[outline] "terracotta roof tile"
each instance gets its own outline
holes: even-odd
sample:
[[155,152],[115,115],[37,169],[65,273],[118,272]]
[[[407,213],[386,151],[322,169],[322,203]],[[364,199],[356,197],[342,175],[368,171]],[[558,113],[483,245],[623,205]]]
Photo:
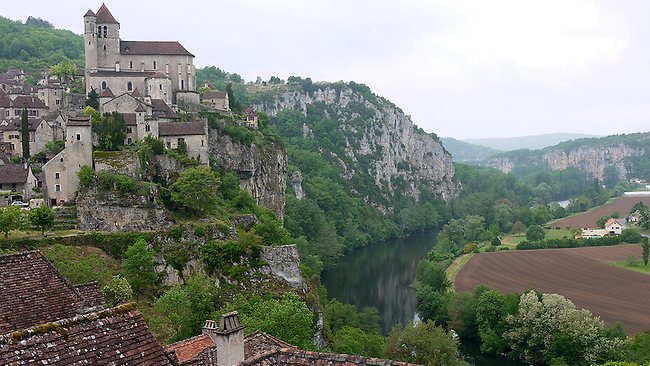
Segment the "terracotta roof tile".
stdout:
[[94,12],[93,11],[89,9],[85,14],[84,17],[89,16],[96,16]]
[[100,98],[111,98],[115,97],[113,93],[109,87],[108,87],[101,93]]
[[227,97],[227,92],[221,91],[218,91],[214,92],[205,92],[203,95],[203,99],[222,99]]
[[352,365],[357,366],[415,366],[415,365],[403,362],[358,356],[339,354],[332,354],[306,351],[295,349],[288,349],[286,348],[267,352],[246,360],[234,365],[241,366],[263,366],[316,365],[339,366],[348,366]]
[[96,282],[92,282],[87,284],[75,285],[74,287],[79,293],[84,300],[86,306],[94,307],[97,306],[103,306],[106,304],[105,300],[98,283]]
[[136,87],[131,94],[134,98],[140,98],[144,97],[142,95]]
[[195,57],[177,41],[120,41],[120,54],[127,55],[185,55]]
[[165,352],[174,352],[179,362],[185,362],[198,356],[204,350],[214,346],[214,343],[208,335],[204,334],[171,344],[165,347]]
[[36,97],[30,96],[21,96],[16,97],[13,101],[12,106],[15,108],[22,108],[24,107],[29,108],[46,109],[48,108],[42,100]]
[[123,118],[125,122],[126,126],[136,126],[136,114],[134,113],[122,113]]
[[104,3],[96,13],[97,20],[96,18],[96,23],[109,24],[120,24],[118,23]]
[[57,270],[37,251],[0,256],[0,289],[0,334],[74,316],[83,304],[83,300],[79,294]]
[[23,330],[16,340],[11,333],[0,337],[0,357],[6,365],[85,365],[172,365],[172,363],[150,331],[140,313],[135,310],[119,316],[127,305],[120,307],[61,320],[50,326],[53,330],[44,332],[42,327]]
[[177,118],[177,116],[175,112],[161,99],[151,99],[151,103],[153,107],[153,114],[159,117],[166,118]]
[[67,122],[67,126],[90,126],[91,124],[90,123],[91,119],[88,115],[83,117],[69,117]]
[[159,122],[159,136],[171,136],[194,135],[205,135],[204,122]]

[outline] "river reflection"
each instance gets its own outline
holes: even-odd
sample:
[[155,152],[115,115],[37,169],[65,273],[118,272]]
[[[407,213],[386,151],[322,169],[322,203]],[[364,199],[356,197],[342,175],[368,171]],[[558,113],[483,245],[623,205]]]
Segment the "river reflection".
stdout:
[[427,232],[412,236],[406,239],[397,239],[359,249],[343,258],[337,266],[323,273],[322,280],[326,287],[330,298],[335,298],[344,303],[355,304],[359,310],[367,306],[373,306],[379,309],[383,331],[386,335],[394,324],[404,324],[414,319],[417,305],[414,289],[410,287],[414,279],[417,263],[424,258],[435,242],[436,232]]

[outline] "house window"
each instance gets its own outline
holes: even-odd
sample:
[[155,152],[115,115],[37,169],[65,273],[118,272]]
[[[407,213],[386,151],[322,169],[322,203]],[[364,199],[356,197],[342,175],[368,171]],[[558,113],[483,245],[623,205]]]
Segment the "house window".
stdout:
[[56,180],[60,179],[60,173],[58,172],[55,173],[55,178]]
[[132,133],[132,127],[127,127],[127,133]]
[[76,136],[76,140],[79,141],[80,141],[80,134],[77,134]]
[[186,89],[184,87],[184,80],[181,80],[181,90],[182,90]]
[[159,84],[159,90],[162,90],[162,84]]
[[153,69],[156,70],[157,70],[157,62],[155,61],[153,61]]
[[57,192],[61,192],[61,186],[60,184],[56,184],[55,187],[55,191]]
[[133,69],[133,62],[131,61],[129,61],[129,68],[132,69]]
[[169,141],[166,142],[167,148],[167,149],[171,149],[171,142]]
[[103,48],[103,50],[106,51],[107,49],[107,47],[104,43]]
[[128,91],[132,91],[133,89],[132,81],[131,83],[130,80],[127,84],[127,89]]
[[132,144],[132,139],[130,138],[127,139],[127,144],[130,144],[128,145]]
[[106,90],[107,86],[106,81],[102,81],[101,85],[101,89],[102,91]]
[[148,132],[150,132],[151,128],[150,129],[150,125],[147,124],[145,127],[145,131]]
[[56,105],[60,105],[61,100],[56,100],[55,103]]
[[107,26],[104,26],[103,29],[103,37],[106,38],[107,38]]
[[17,188],[16,183],[12,183],[12,187],[11,188],[12,192],[16,192]]

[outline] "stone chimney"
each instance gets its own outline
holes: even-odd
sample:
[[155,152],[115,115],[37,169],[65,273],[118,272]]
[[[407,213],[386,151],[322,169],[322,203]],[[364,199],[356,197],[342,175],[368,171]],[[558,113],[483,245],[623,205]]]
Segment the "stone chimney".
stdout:
[[202,333],[209,336],[217,348],[217,366],[231,366],[244,360],[244,337],[243,326],[241,325],[237,310],[223,315],[222,315],[219,326],[212,320],[206,320]]

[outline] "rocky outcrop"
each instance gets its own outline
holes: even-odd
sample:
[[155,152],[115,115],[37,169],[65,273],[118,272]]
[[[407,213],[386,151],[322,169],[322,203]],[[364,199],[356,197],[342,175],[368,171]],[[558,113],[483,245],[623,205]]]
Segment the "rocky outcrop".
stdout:
[[295,171],[292,175],[292,179],[291,184],[295,195],[298,200],[301,200],[306,197],[302,186],[302,182],[303,178],[300,172],[301,171]]
[[133,194],[126,194],[111,190],[99,190],[95,187],[81,191],[76,201],[80,231],[107,231],[112,232],[135,231],[145,231],[162,230],[167,228],[174,222],[159,200],[159,192],[155,185],[150,185],[147,195]]
[[642,155],[644,151],[641,149],[635,148],[621,144],[597,148],[582,146],[567,152],[563,150],[551,150],[542,155],[542,159],[546,162],[549,169],[554,170],[562,170],[568,167],[576,167],[601,180],[604,178],[604,171],[607,166],[614,166],[617,170],[621,180],[625,179],[628,173],[625,163],[627,158]]
[[261,268],[261,272],[267,274],[277,277],[285,281],[292,287],[300,289],[307,293],[308,287],[300,271],[300,260],[297,247],[294,245],[286,245],[288,246],[270,247],[263,247],[260,254],[260,259],[268,264]]
[[[336,84],[324,84],[311,93],[302,90],[286,91],[273,99],[255,106],[256,110],[262,110],[273,117],[280,111],[287,108],[297,110],[308,116],[311,107],[324,109],[324,115],[337,120],[339,130],[344,132],[345,137],[343,152],[336,152],[323,147],[321,153],[336,162],[342,169],[344,178],[351,180],[356,176],[370,176],[378,191],[388,200],[402,193],[418,200],[425,189],[441,199],[449,201],[458,195],[459,185],[453,181],[454,169],[451,156],[434,137],[415,127],[410,117],[392,103],[363,90],[354,90],[346,84]],[[302,125],[302,134],[304,138],[312,138],[315,126]],[[373,200],[369,196],[365,200]],[[371,202],[378,206],[377,202]]]
[[209,136],[210,156],[227,170],[233,170],[239,175],[241,188],[249,192],[258,205],[271,209],[282,221],[284,214],[285,192],[288,163],[286,152],[277,142],[270,142],[263,146],[257,146],[254,142],[249,146],[233,142],[230,136],[218,133],[216,129],[211,129]]

